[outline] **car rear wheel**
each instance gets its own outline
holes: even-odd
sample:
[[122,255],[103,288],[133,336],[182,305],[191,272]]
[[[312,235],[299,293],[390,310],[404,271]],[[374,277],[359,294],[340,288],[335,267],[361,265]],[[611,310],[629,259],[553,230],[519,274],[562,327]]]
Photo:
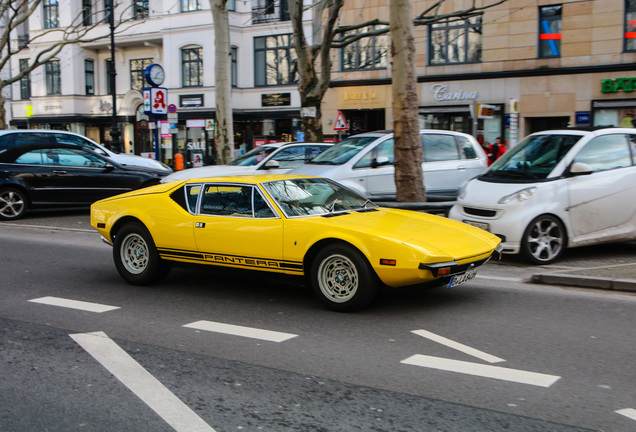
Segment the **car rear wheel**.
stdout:
[[343,312],[361,309],[370,303],[378,292],[379,282],[375,273],[364,256],[353,247],[342,244],[335,244],[323,248],[316,256],[311,267],[311,284],[315,295],[330,309]]
[[25,193],[19,189],[11,187],[0,190],[0,219],[5,220],[12,220],[21,218],[27,211],[28,205],[28,201]]
[[137,285],[147,285],[157,282],[167,275],[171,267],[161,259],[151,235],[143,225],[138,223],[128,223],[122,227],[116,235],[113,247],[113,255],[116,267],[123,279],[132,284]]
[[549,264],[555,262],[562,256],[567,246],[567,234],[561,221],[556,217],[549,215],[541,215],[533,220],[528,226],[525,231],[522,240],[521,250],[523,255],[530,261],[535,264]]

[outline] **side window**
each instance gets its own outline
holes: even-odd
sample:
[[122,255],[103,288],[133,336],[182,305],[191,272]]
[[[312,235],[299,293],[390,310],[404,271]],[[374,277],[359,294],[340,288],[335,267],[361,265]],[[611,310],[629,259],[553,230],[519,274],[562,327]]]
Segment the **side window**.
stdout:
[[426,134],[422,135],[424,160],[428,162],[438,161],[455,160],[459,159],[459,152],[453,135],[434,134]]
[[383,156],[389,158],[389,164],[393,164],[394,160],[394,142],[393,138],[392,138],[385,141],[380,144],[374,149],[370,151],[357,162],[354,168],[362,168],[371,167],[373,160],[379,157]]
[[55,139],[58,144],[63,144],[74,145],[80,147],[85,147],[103,154],[103,152],[92,143],[84,138],[73,135],[63,134],[55,134]]
[[193,185],[187,185],[185,191],[187,204],[189,212],[195,214],[196,212],[196,208],[198,197],[200,193],[201,189],[201,185],[197,184]]
[[268,205],[266,201],[257,189],[254,192],[254,201],[253,199],[254,207],[254,216],[257,218],[272,218],[277,216],[273,211]]
[[40,149],[35,150],[24,153],[17,158],[13,163],[22,164],[40,165],[47,164],[52,164],[53,161],[49,159],[44,157],[44,150]]
[[72,167],[84,167],[103,168],[106,166],[106,162],[93,154],[87,152],[80,149],[74,149],[64,148],[62,149],[51,149],[51,152],[57,165]]
[[14,145],[31,144],[55,144],[55,139],[53,134],[45,133],[15,133],[12,144]]
[[274,155],[273,160],[279,162],[280,168],[291,169],[299,166],[303,164],[305,160],[305,148],[298,146],[299,147],[294,147],[283,150],[278,153]]
[[459,137],[456,137],[460,145],[463,154],[466,159],[475,159],[477,158],[477,154],[473,145],[468,138],[461,136],[457,136]]
[[626,136],[622,134],[607,135],[600,136],[593,139],[581,150],[575,158],[573,162],[581,162],[591,166],[596,171],[602,171],[624,167],[631,166],[632,162],[630,148],[630,144]]
[[4,134],[6,135],[0,136],[0,150],[5,149],[11,146],[13,143],[14,134]]
[[207,215],[242,217],[253,217],[252,197],[254,188],[250,186],[218,185],[205,185],[203,193],[201,197],[200,213]]

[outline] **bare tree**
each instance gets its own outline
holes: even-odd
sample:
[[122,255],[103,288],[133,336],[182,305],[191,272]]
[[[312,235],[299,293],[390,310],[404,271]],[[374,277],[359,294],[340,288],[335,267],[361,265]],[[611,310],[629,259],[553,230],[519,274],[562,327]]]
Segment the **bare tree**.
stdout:
[[215,41],[215,86],[216,108],[215,141],[217,152],[217,164],[228,164],[232,158],[232,151],[234,147],[233,118],[231,99],[231,69],[229,23],[227,7],[227,0],[210,0],[214,25]]
[[[94,24],[86,25],[88,16],[95,17],[98,12],[80,11],[68,26],[51,28],[23,35],[17,40],[11,40],[12,35],[26,23],[34,12],[41,6],[42,0],[0,0],[0,70],[6,71],[10,64],[11,58],[22,52],[27,52],[31,54],[29,64],[16,73],[0,78],[0,129],[6,129],[6,114],[2,92],[8,86],[18,81],[60,54],[65,47],[72,44],[87,43],[108,38],[110,34],[110,28],[103,25],[106,21],[93,19],[89,20]],[[123,19],[125,8],[116,22],[116,33],[124,32],[139,22],[132,23],[130,19]],[[30,50],[30,46],[37,42],[44,47],[34,53]]]

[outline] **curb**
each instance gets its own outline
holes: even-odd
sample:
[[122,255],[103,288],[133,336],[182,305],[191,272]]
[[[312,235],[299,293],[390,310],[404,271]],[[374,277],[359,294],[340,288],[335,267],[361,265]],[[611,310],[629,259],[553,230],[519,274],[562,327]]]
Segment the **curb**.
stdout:
[[629,279],[614,279],[602,278],[591,276],[574,276],[563,274],[537,274],[532,276],[531,281],[533,283],[539,284],[558,285],[571,286],[583,288],[601,289],[619,291],[636,292],[636,281]]

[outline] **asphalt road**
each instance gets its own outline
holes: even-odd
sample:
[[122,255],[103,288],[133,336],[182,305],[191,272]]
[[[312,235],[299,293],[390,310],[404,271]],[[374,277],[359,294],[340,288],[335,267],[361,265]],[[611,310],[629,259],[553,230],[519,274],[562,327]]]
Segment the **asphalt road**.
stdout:
[[[418,290],[408,289],[383,295],[370,309],[353,315],[325,311],[307,289],[290,280],[240,272],[175,268],[164,283],[154,287],[135,287],[125,284],[114,269],[110,250],[90,228],[87,212],[40,213],[22,221],[0,224],[2,279],[0,286],[0,362],[3,378],[0,382],[0,430],[5,431],[198,431],[584,431],[636,431],[636,376],[634,372],[636,295],[531,285],[523,281],[534,269],[513,258],[483,268],[476,279],[456,289]],[[599,249],[590,249],[587,256],[570,255],[561,265],[586,262]]]

